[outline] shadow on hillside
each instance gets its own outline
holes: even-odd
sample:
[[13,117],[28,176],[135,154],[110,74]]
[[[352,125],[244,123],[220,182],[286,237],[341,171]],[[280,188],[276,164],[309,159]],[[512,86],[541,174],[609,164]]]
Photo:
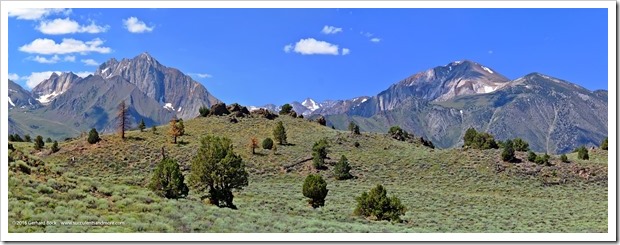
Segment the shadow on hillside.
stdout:
[[143,141],[146,139],[141,137],[135,136],[128,136],[126,137],[128,140]]

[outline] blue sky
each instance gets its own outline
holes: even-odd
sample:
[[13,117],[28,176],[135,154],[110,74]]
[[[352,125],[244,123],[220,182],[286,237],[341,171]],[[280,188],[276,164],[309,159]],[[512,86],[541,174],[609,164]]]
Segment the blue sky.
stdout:
[[42,10],[27,10],[9,13],[9,76],[28,89],[52,71],[71,71],[82,75],[94,72],[98,65],[111,58],[131,58],[146,51],[166,66],[177,68],[203,84],[214,95],[227,103],[237,102],[247,105],[281,104],[310,97],[318,101],[329,99],[347,99],[363,95],[375,95],[398,81],[423,70],[465,59],[476,61],[512,79],[534,72],[539,72],[579,84],[591,90],[608,88],[607,9],[52,9]]

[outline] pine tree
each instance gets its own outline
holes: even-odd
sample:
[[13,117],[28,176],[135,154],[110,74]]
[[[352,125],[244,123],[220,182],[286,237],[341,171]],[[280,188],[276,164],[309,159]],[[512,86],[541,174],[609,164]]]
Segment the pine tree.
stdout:
[[309,203],[314,208],[321,207],[319,206],[324,206],[325,202],[325,198],[328,192],[327,185],[324,179],[319,175],[314,175],[312,174],[307,176],[304,182],[302,189],[302,193],[305,197],[310,198]]
[[584,160],[588,160],[589,158],[588,150],[587,150],[585,146],[582,146],[577,149],[578,154],[578,158]]
[[602,142],[600,148],[603,150],[608,150],[608,137],[606,137]]
[[200,116],[205,117],[207,117],[208,116],[210,111],[208,107],[204,106],[201,106],[199,109]]
[[250,144],[249,145],[251,149],[252,154],[254,155],[255,153],[255,149],[259,147],[258,144],[258,140],[254,137],[253,136],[250,140]]
[[122,101],[119,105],[118,107],[118,111],[116,119],[118,124],[118,131],[120,135],[123,140],[125,139],[125,131],[129,129],[131,126],[131,122],[130,121],[128,108],[126,105],[125,101]]
[[282,121],[279,121],[273,131],[274,139],[276,139],[280,145],[283,145],[287,143],[287,138],[286,131],[283,125]]
[[473,128],[468,128],[466,132],[463,139],[464,139],[464,146],[472,146],[475,138],[477,136],[478,132]]
[[239,155],[235,154],[231,140],[227,138],[222,138],[214,136],[207,136],[201,139],[201,144],[196,155],[192,161],[191,168],[190,183],[194,186],[199,188],[199,191],[206,190],[209,194],[208,196],[210,203],[223,207],[229,207],[235,209],[237,208],[233,203],[233,197],[232,190],[235,189],[239,190],[248,185],[248,174],[242,159]]
[[15,140],[15,138],[13,134],[11,134],[10,133],[9,138],[8,140],[11,142],[14,142]]
[[351,121],[348,127],[349,131],[350,131],[354,134],[360,135],[358,134],[360,134],[360,130],[358,125],[357,125],[353,122]]
[[149,184],[149,188],[159,195],[171,199],[176,199],[187,196],[189,189],[184,182],[184,177],[181,172],[180,168],[178,164],[175,160],[168,158],[163,158],[157,165],[153,173],[153,175]]
[[99,135],[96,129],[94,128],[92,128],[89,133],[88,136],[88,140],[87,140],[90,144],[94,144],[100,141]]
[[32,142],[31,137],[29,134],[26,134],[24,137],[24,141],[27,142]]
[[177,142],[177,136],[178,138],[181,134],[181,131],[179,126],[178,126],[176,117],[172,117],[174,118],[170,120],[169,133],[173,138],[173,143],[176,144]]
[[569,161],[566,155],[564,154],[562,154],[561,157],[561,161],[565,163],[568,163]]
[[530,150],[529,152],[528,150],[528,161],[533,162],[535,162],[537,156],[534,152]]
[[144,122],[143,118],[141,118],[141,120],[138,126],[138,127],[140,130],[140,132],[143,132],[146,127],[145,123]]
[[505,144],[504,142],[504,147],[502,152],[501,155],[503,161],[510,162],[514,161],[515,159],[513,144],[514,143],[510,140],[506,140]]
[[515,138],[513,141],[513,146],[515,151],[525,152],[529,150],[529,143],[526,141],[520,138]]
[[179,133],[180,135],[178,136],[182,136],[185,135],[185,129],[183,119],[181,118],[182,119],[178,119],[178,123]]
[[53,141],[53,144],[51,148],[52,153],[55,153],[59,151],[61,149],[58,147],[58,143],[57,141]]
[[151,130],[153,134],[156,134],[157,129],[156,125],[153,125],[152,128],[152,130]]
[[274,144],[272,143],[274,143],[272,139],[271,138],[267,138],[262,141],[262,148],[265,149],[272,149],[272,148]]
[[312,146],[313,165],[315,169],[319,169],[323,168],[328,153],[328,149],[329,145],[326,138],[324,138],[314,143],[313,148]]
[[46,140],[46,143],[52,143],[52,139],[48,137]]
[[284,104],[281,108],[280,112],[278,113],[281,115],[285,115],[291,113],[291,111],[293,108],[290,104],[286,103],[288,104]]
[[43,137],[39,135],[37,136],[36,136],[34,144],[34,148],[35,150],[39,150],[43,149],[45,142],[44,144]]
[[400,216],[405,214],[407,210],[405,206],[401,204],[400,199],[395,196],[387,197],[387,190],[383,186],[379,184],[368,192],[363,192],[360,197],[356,197],[357,205],[354,211],[354,214],[366,217],[373,217],[378,220],[401,221]]
[[353,176],[350,173],[351,168],[348,162],[348,160],[343,154],[340,159],[336,165],[334,167],[334,175],[336,179],[341,180],[349,179]]

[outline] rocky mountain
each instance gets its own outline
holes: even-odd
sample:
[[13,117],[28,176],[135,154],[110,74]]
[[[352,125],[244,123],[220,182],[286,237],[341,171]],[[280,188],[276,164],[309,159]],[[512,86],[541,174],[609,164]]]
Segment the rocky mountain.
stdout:
[[493,134],[498,139],[502,140],[520,137],[528,141],[532,149],[539,152],[562,153],[568,152],[581,145],[597,146],[607,134],[607,92],[603,90],[593,92],[572,83],[534,72],[511,82],[491,69],[471,61],[461,61],[438,67],[416,74],[391,86],[386,90],[343,113],[333,114],[326,113],[328,123],[340,129],[345,129],[350,121],[356,122],[363,131],[386,132],[391,125],[398,125],[418,136],[422,136],[433,141],[435,145],[444,148],[462,145],[462,140],[465,130],[471,127]]
[[82,78],[71,72],[66,73],[62,73],[59,75],[54,73],[47,79],[43,81],[36,86],[32,90],[32,94],[39,102],[43,104],[47,104],[54,100],[58,96],[62,94],[68,90],[74,83],[82,79]]
[[[32,94],[11,81],[10,86],[14,92],[8,93],[16,108],[9,111],[10,123],[9,132],[36,135],[53,136],[59,138],[75,136],[94,127],[101,132],[112,132],[115,128],[117,107],[123,99],[129,107],[130,118],[134,126],[143,118],[147,126],[165,124],[174,116],[186,119],[197,117],[201,106],[209,106],[220,101],[209,93],[206,88],[177,69],[164,66],[146,52],[131,59],[123,59],[119,62],[114,58],[101,65],[94,74],[83,79],[72,73],[53,74],[34,88]],[[28,101],[33,104],[29,107],[20,107]]]
[[174,111],[178,117],[186,119],[196,117],[201,106],[210,106],[221,101],[216,98],[203,86],[177,69],[168,67],[161,64],[149,54],[145,52],[131,59],[123,59],[119,61],[112,59],[99,66],[95,74],[107,79],[115,76],[119,76],[133,84],[148,97],[154,99],[160,103],[161,107],[170,111]]
[[19,85],[11,80],[8,80],[8,91],[9,109],[17,107],[18,108],[22,108],[35,109],[41,106],[39,102],[34,98],[30,92],[24,89]]

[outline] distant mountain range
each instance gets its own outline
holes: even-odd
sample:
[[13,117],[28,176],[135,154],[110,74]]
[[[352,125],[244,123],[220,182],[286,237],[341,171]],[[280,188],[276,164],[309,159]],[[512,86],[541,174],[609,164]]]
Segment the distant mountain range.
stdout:
[[[14,102],[9,104],[10,128],[8,132],[38,134],[54,137],[70,137],[93,128],[109,133],[115,129],[115,117],[119,103],[124,99],[128,105],[131,118],[135,127],[142,118],[147,125],[166,124],[173,116],[188,119],[196,117],[201,106],[209,106],[220,101],[208,92],[204,86],[176,69],[163,66],[146,52],[131,59],[123,59],[119,61],[112,59],[100,65],[95,73],[83,79],[72,73],[53,74],[28,92],[10,80],[10,86],[15,92],[9,93],[9,100]],[[57,125],[64,125],[60,129]]]
[[[538,73],[532,73],[512,81],[493,69],[472,61],[464,60],[422,71],[392,85],[387,89],[374,96],[362,96],[345,100],[330,100],[319,102],[307,97],[303,102],[289,102],[296,112],[310,118],[322,115],[327,118],[328,125],[345,130],[350,121],[357,123],[362,131],[387,132],[390,126],[398,125],[408,131],[431,140],[436,146],[444,148],[460,146],[465,131],[471,127],[491,133],[501,140],[520,137],[528,141],[532,149],[539,152],[560,153],[568,152],[580,145],[598,145],[607,134],[607,90],[591,91],[569,82]],[[178,70],[164,66],[146,52],[131,59],[111,59],[99,66],[93,75],[83,78],[71,73],[53,74],[30,91],[9,80],[9,132],[34,135],[39,134],[51,137],[65,137],[74,136],[93,127],[104,132],[114,131],[114,119],[117,105],[123,100],[127,101],[134,123],[143,118],[148,125],[166,124],[173,116],[186,119],[196,117],[200,106],[210,106],[221,101],[208,92],[206,88]],[[263,108],[278,112],[281,105],[271,105],[247,106],[251,110]]]
[[[326,116],[328,124],[343,130],[347,129],[350,120],[359,125],[362,131],[385,132],[392,126],[398,125],[408,131],[431,140],[436,146],[444,148],[460,146],[465,131],[470,127],[493,134],[498,139],[502,140],[520,137],[528,141],[532,149],[539,152],[560,153],[568,152],[581,145],[597,146],[608,133],[607,90],[590,91],[578,85],[542,74],[532,73],[512,81],[490,68],[472,61],[465,60],[452,62],[444,66],[439,66],[413,75],[393,85],[373,97],[364,96],[346,100],[318,102],[308,99],[301,103],[295,102],[290,103],[297,112],[302,112],[305,116],[312,117],[320,114]],[[274,106],[270,106],[270,110],[279,110]]]

